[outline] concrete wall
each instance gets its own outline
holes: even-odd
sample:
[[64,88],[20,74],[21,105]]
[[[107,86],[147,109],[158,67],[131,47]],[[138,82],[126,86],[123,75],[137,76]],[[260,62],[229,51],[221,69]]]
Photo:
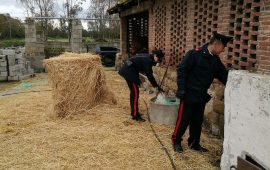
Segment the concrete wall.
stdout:
[[0,49],[0,81],[16,81],[28,78],[29,77],[33,76],[34,72],[34,71],[31,67],[31,62],[26,60],[25,57],[25,48],[21,48],[17,47],[19,48],[10,48]]
[[267,169],[270,169],[270,120],[270,76],[249,73],[242,71],[234,71],[230,72],[228,82],[225,91],[225,128],[224,143],[223,145],[224,149],[222,157],[221,166],[222,170],[227,170],[232,165],[237,165],[237,156],[241,156],[244,160],[246,155],[251,156],[256,161],[262,165]]

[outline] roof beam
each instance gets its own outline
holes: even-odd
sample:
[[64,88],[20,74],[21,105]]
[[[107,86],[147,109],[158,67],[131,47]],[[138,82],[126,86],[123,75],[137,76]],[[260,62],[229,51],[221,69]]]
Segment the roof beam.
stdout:
[[121,21],[118,19],[112,19],[98,18],[69,18],[55,17],[28,17],[25,19],[58,19],[73,20],[95,20],[93,21],[98,20],[114,21]]

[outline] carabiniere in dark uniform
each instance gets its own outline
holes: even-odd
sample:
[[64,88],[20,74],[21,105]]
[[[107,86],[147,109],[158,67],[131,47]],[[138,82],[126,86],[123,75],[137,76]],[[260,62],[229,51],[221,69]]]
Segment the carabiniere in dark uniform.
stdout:
[[204,115],[204,111],[206,103],[212,98],[207,92],[214,78],[216,78],[220,81],[225,85],[226,85],[228,74],[228,72],[218,56],[222,52],[223,52],[226,45],[232,38],[231,37],[216,33],[214,35],[210,41],[210,42],[206,44],[200,48],[188,51],[183,59],[182,63],[178,66],[177,73],[177,82],[178,88],[176,96],[181,99],[178,116],[174,132],[172,136],[172,141],[174,148],[175,152],[182,152],[183,150],[181,144],[182,138],[189,124],[189,131],[190,135],[188,139],[188,146],[192,149],[204,152],[208,150],[200,145],[200,137],[202,128],[202,124]]
[[139,92],[139,87],[141,83],[139,76],[140,72],[145,74],[153,86],[153,87],[157,87],[158,91],[163,91],[158,85],[153,75],[153,72],[152,67],[156,65],[158,63],[156,62],[161,62],[164,55],[162,51],[163,50],[155,50],[150,54],[144,53],[135,55],[126,61],[123,67],[119,70],[119,74],[123,77],[124,77],[127,83],[130,90],[130,99],[131,113],[132,119],[139,121],[144,121],[141,116],[138,106]]

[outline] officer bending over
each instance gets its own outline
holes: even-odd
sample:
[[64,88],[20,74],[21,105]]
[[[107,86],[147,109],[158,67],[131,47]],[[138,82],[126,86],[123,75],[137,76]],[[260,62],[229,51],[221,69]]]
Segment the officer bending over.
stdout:
[[153,75],[152,65],[153,66],[157,65],[156,64],[161,62],[164,57],[162,50],[155,50],[150,54],[145,53],[137,54],[126,61],[124,65],[119,71],[119,73],[126,81],[130,90],[130,101],[131,115],[133,120],[140,121],[145,121],[141,116],[141,115],[138,108],[139,90],[140,83],[139,74],[140,72],[145,73],[145,74],[152,85],[158,89],[158,91],[163,91],[158,85]]

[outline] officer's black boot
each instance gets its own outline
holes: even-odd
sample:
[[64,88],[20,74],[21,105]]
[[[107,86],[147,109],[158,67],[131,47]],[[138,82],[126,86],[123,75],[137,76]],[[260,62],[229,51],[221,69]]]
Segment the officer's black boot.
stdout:
[[208,152],[209,150],[203,147],[199,144],[198,143],[194,143],[190,145],[190,149],[201,152]]
[[137,114],[136,117],[132,117],[132,119],[140,122],[145,122],[146,120],[142,118],[140,114]]
[[189,137],[188,140],[188,147],[190,148],[194,141],[193,139]]
[[147,121],[141,117],[141,114],[138,114],[137,117],[137,121],[143,122]]
[[180,153],[184,152],[183,151],[183,147],[182,149],[181,143],[179,144],[173,144],[174,151]]

